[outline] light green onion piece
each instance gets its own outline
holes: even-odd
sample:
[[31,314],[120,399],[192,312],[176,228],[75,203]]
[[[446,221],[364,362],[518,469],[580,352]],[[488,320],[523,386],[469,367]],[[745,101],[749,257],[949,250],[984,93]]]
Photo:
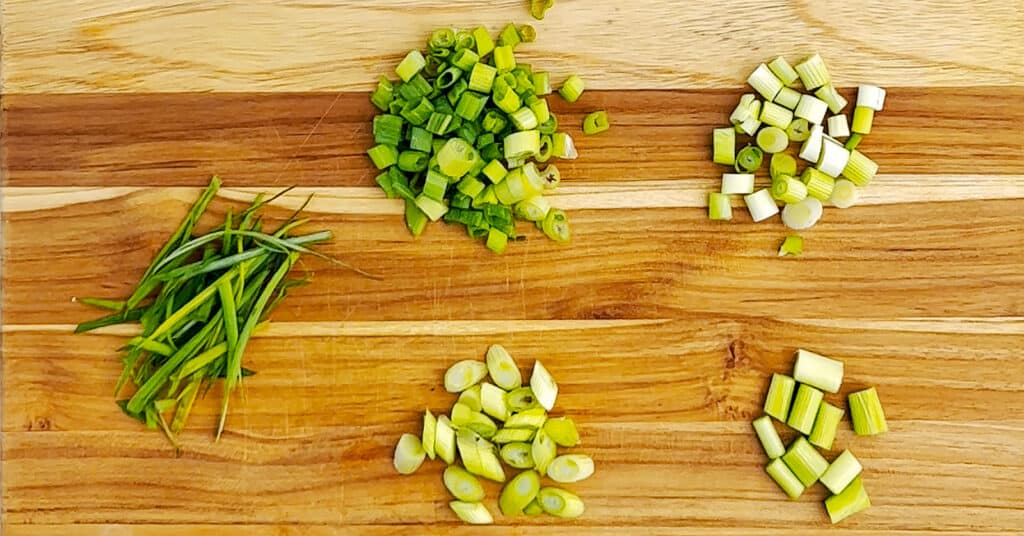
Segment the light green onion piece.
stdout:
[[552,487],[545,487],[539,491],[537,500],[545,512],[556,517],[571,519],[576,518],[583,514],[585,509],[583,501],[577,495],[561,489]]
[[437,164],[441,172],[446,175],[455,179],[459,179],[468,173],[473,166],[475,161],[479,158],[477,151],[466,141],[461,138],[450,138],[437,154]]
[[781,456],[785,451],[785,447],[780,437],[771,420],[771,416],[765,415],[752,422],[753,427],[762,445],[767,456],[771,459],[775,459]]
[[863,139],[864,135],[855,133],[850,135],[845,145],[844,144],[845,148],[852,151],[858,147],[860,143]]
[[502,345],[493,345],[488,348],[486,356],[486,363],[487,369],[492,379],[496,385],[502,389],[509,391],[519,388],[522,384],[522,377],[519,368],[510,354]]
[[824,128],[820,125],[813,125],[801,148],[798,156],[802,159],[816,163],[820,157],[824,136]]
[[[535,407],[525,410],[519,411],[511,415],[504,425],[509,428],[528,428],[537,429],[542,427],[547,419],[547,414],[543,407]],[[510,409],[511,407],[511,398],[510,400]]]
[[497,75],[497,70],[493,67],[482,62],[478,62],[473,68],[469,77],[468,89],[474,91],[485,94],[491,93],[494,81]]
[[765,101],[762,106],[759,118],[764,124],[777,127],[781,129],[786,129],[793,120],[794,116],[793,111],[772,102]]
[[444,470],[443,477],[444,485],[453,496],[460,501],[469,502],[477,502],[482,501],[485,497],[485,491],[479,480],[475,476],[459,466],[454,465],[450,465]]
[[502,181],[508,173],[505,167],[497,160],[493,160],[484,167],[482,173],[493,183],[497,183]]
[[775,180],[782,176],[795,177],[797,174],[797,164],[795,159],[790,155],[783,153],[777,153],[772,155],[769,167],[770,173],[770,177]]
[[826,174],[812,167],[807,167],[804,171],[801,177],[801,181],[807,186],[808,195],[821,201],[826,201],[830,199],[835,185],[835,180]]
[[404,82],[408,82],[426,66],[426,60],[419,50],[411,50],[405,57],[396,67],[395,72]]
[[481,392],[481,385],[477,384],[461,392],[458,398],[457,402],[466,405],[473,411],[479,412],[483,410]]
[[444,415],[439,415],[437,419],[434,448],[437,456],[441,458],[446,464],[454,464],[456,453],[456,435],[448,417]]
[[454,364],[446,371],[444,379],[444,385],[447,392],[454,393],[459,393],[481,382],[487,374],[487,367],[485,363],[474,360],[463,360]]
[[547,476],[553,480],[560,483],[572,483],[579,482],[588,478],[594,473],[595,468],[593,459],[589,456],[577,454],[569,454],[556,457],[550,463],[547,468]]
[[768,68],[768,66],[762,63],[749,75],[747,81],[750,86],[768,101],[772,101],[782,89],[784,85],[782,81]]
[[867,510],[871,505],[870,500],[860,478],[856,478],[849,486],[840,493],[832,496],[825,500],[825,505],[832,524],[836,524],[853,515]]
[[749,211],[754,222],[759,222],[779,214],[779,209],[769,190],[764,188],[752,194],[744,196],[744,201]]
[[535,361],[533,370],[530,381],[531,388],[538,402],[544,409],[549,411],[553,408],[558,394],[558,386],[551,375],[539,360]]
[[517,64],[515,58],[513,46],[503,45],[495,48],[493,58],[494,65],[499,73],[509,72],[516,68]]
[[548,466],[557,454],[557,447],[553,440],[549,437],[542,427],[538,429],[531,446],[531,454],[535,465],[538,471],[546,474]]
[[493,517],[483,504],[479,502],[472,502],[453,501],[448,504],[455,514],[464,522],[476,525],[493,524]]
[[504,444],[518,442],[532,442],[536,432],[536,429],[528,428],[502,428],[492,437],[492,441],[497,444]]
[[495,45],[493,39],[487,29],[483,27],[478,27],[471,32],[474,39],[478,56],[482,58],[492,52]]
[[534,499],[523,509],[523,513],[528,516],[536,516],[544,513],[543,509],[538,501]]
[[452,407],[451,417],[451,421],[458,429],[466,428],[471,430],[485,438],[492,438],[497,432],[498,427],[495,422],[482,413],[474,411],[464,404],[457,403]]
[[412,434],[407,433],[402,435],[396,446],[393,463],[396,470],[401,474],[406,475],[414,473],[422,464],[426,458],[426,454],[419,438]]
[[850,394],[848,398],[850,412],[854,430],[857,435],[877,435],[888,431],[887,421],[876,389],[874,387]]
[[794,392],[796,388],[796,383],[794,379],[785,375],[774,373],[771,380],[764,406],[764,412],[782,422],[786,422]]
[[754,100],[751,104],[749,109],[751,114],[750,117],[736,125],[737,132],[741,132],[753,136],[760,127],[762,123],[760,119],[760,115],[762,107],[762,102],[758,100]]
[[789,87],[783,87],[773,101],[791,110],[795,110],[799,104],[801,97],[801,93]]
[[735,126],[739,126],[745,121],[751,118],[756,118],[760,110],[759,105],[756,112],[753,109],[753,104],[757,102],[755,94],[743,94],[730,116],[730,123]]
[[730,165],[735,165],[735,153],[736,131],[732,128],[719,128],[713,130],[713,162],[717,164]]
[[480,458],[482,470],[480,476],[496,482],[505,482],[506,478],[499,455],[499,452],[496,446],[486,440],[478,439],[477,442],[478,454]]
[[760,168],[763,162],[763,151],[758,147],[751,145],[747,145],[737,153],[734,168],[739,173],[744,173],[748,174],[753,172]]
[[578,152],[575,146],[573,139],[569,134],[562,132],[556,132],[552,137],[552,155],[558,158],[572,160],[578,158]]
[[585,90],[585,84],[582,78],[574,74],[567,78],[563,85],[559,90],[559,94],[569,103],[573,103],[577,102]]
[[834,494],[840,493],[849,486],[857,476],[861,474],[862,470],[862,466],[853,454],[848,450],[844,450],[831,464],[824,474],[820,477],[820,481]]
[[816,97],[827,103],[830,111],[834,114],[838,114],[844,109],[848,102],[836,89],[831,83],[823,86],[814,92]]
[[580,438],[574,421],[568,417],[560,417],[558,418],[548,419],[544,424],[543,428],[550,438],[559,446],[570,448],[579,444]]
[[509,115],[509,117],[516,129],[522,131],[536,129],[539,125],[538,118],[531,108],[527,106],[523,106]]
[[456,443],[459,455],[466,470],[473,474],[482,476],[483,472],[483,467],[477,444],[478,435],[469,429],[458,429],[456,432]]
[[415,205],[432,221],[439,221],[448,211],[448,206],[443,202],[432,198],[425,194],[421,194],[415,198]]
[[828,135],[834,138],[841,138],[848,137],[850,134],[847,117],[846,115],[843,114],[839,115],[835,115],[828,118],[826,122],[827,126]]
[[795,230],[805,230],[814,226],[820,219],[823,214],[823,206],[820,200],[814,197],[806,197],[800,201],[787,204],[782,211],[782,220],[784,225],[789,228]]
[[540,133],[536,130],[529,130],[510,134],[503,139],[505,159],[511,159],[526,158],[535,155],[540,149]]
[[436,432],[437,430],[437,420],[429,410],[426,410],[423,418],[422,445],[427,456],[431,460],[435,459]]
[[812,428],[818,412],[818,408],[822,401],[823,397],[822,391],[805,384],[800,384],[796,392],[787,422],[790,427],[804,434],[809,434]]
[[744,195],[754,192],[755,176],[753,173],[726,173],[722,175],[721,194],[731,195],[735,194]]
[[873,121],[874,113],[872,109],[862,106],[857,106],[854,110],[852,121],[851,130],[854,133],[865,135],[870,134]]
[[506,401],[506,392],[500,388],[490,383],[485,382],[481,386],[481,400],[484,413],[500,421],[505,421],[509,415],[509,410]]
[[869,85],[859,85],[856,106],[859,107],[865,107],[877,112],[882,111],[884,106],[886,91],[880,87]]
[[800,181],[791,177],[781,176],[773,181],[771,191],[773,198],[788,204],[797,203],[804,200],[807,196],[807,190],[805,185]]
[[857,186],[860,187],[866,186],[875,176],[878,170],[878,164],[857,150],[852,150],[849,154],[849,158],[844,168],[841,173]]
[[730,221],[732,217],[731,201],[727,194],[712,192],[709,195],[708,211],[709,219],[713,221]]
[[768,67],[777,78],[786,86],[791,86],[796,82],[799,77],[798,73],[793,68],[786,59],[780,56],[768,63]]
[[781,257],[788,256],[797,257],[803,254],[803,240],[800,236],[794,235],[790,235],[785,238],[779,249],[778,256]]
[[795,69],[804,85],[807,90],[814,90],[831,82],[831,77],[823,59],[818,54],[814,54],[796,65]]
[[522,220],[536,222],[542,222],[550,211],[551,207],[550,203],[544,196],[537,195],[519,202],[515,205],[514,210],[516,217]]
[[838,208],[843,209],[851,207],[856,203],[858,196],[858,189],[854,183],[845,179],[835,180],[830,199],[832,205]]
[[506,249],[508,242],[508,235],[498,229],[490,228],[486,240],[486,247],[497,254],[502,254]]
[[773,460],[766,466],[765,471],[779,486],[793,500],[798,499],[805,489],[805,487],[797,477],[782,460],[781,457]]
[[837,177],[843,172],[847,165],[851,155],[851,151],[849,151],[838,141],[826,136],[823,140],[821,154],[817,165],[817,169],[833,178]]
[[828,110],[827,103],[811,95],[804,94],[800,96],[798,105],[796,107],[794,113],[794,117],[805,119],[812,124],[821,124]]
[[381,144],[377,144],[366,152],[377,169],[383,170],[398,163],[399,152],[395,146]]
[[846,411],[823,401],[820,405],[816,419],[808,439],[811,444],[824,449],[831,449],[841,420]]
[[791,141],[798,142],[804,142],[811,136],[811,127],[806,119],[797,118],[792,121],[786,129],[787,135]]
[[757,134],[756,140],[757,144],[764,152],[769,154],[780,153],[788,147],[790,141],[786,133],[783,129],[776,127],[766,127]]
[[796,351],[793,377],[797,382],[809,385],[830,393],[836,393],[840,389],[844,374],[844,365],[842,361],[835,360],[804,349],[800,349]]
[[583,131],[585,135],[594,135],[608,130],[610,127],[608,116],[606,111],[597,111],[587,115],[584,119],[583,124]]
[[829,465],[826,459],[803,437],[798,437],[790,446],[780,459],[784,462],[797,477],[805,487],[812,486],[827,469]]
[[[528,387],[522,387],[513,390],[508,393],[507,398],[508,405],[511,411],[516,413],[540,407],[532,390]],[[543,412],[542,407],[540,412]]]
[[529,469],[535,466],[532,456],[532,444],[524,442],[512,442],[501,447],[500,455],[503,461],[511,467],[519,469]]
[[554,0],[531,0],[530,10],[531,16],[538,20],[544,20],[545,12],[554,5]]
[[540,476],[536,471],[528,470],[520,473],[511,479],[502,490],[499,499],[499,506],[502,513],[506,516],[510,516],[521,513],[524,508],[537,497],[540,489]]

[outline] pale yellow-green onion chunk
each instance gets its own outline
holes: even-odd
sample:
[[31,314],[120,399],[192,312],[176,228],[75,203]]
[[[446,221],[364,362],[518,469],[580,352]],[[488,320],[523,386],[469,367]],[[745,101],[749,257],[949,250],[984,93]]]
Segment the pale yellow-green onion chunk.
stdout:
[[799,76],[798,74],[784,57],[780,56],[768,63],[768,67],[783,84],[788,87],[793,85],[798,80]]
[[503,444],[515,442],[527,442],[532,441],[536,432],[536,429],[526,428],[502,428],[490,439],[497,444]]
[[853,454],[848,450],[844,450],[830,465],[829,467],[821,477],[820,480],[833,494],[837,494],[841,492],[862,472],[862,466]]
[[499,457],[500,453],[496,446],[487,441],[479,438],[477,442],[478,455],[480,459],[481,467],[481,471],[480,476],[496,482],[505,482],[506,477]]
[[796,383],[794,379],[788,376],[782,374],[774,373],[771,380],[764,406],[764,412],[769,415],[782,422],[786,422],[790,410],[791,404],[796,387]]
[[483,504],[479,502],[472,502],[453,501],[448,504],[455,514],[463,521],[470,524],[480,525],[485,524],[493,524],[494,521],[492,516]]
[[447,392],[454,393],[459,393],[479,383],[487,374],[487,367],[485,363],[474,360],[463,360],[454,364],[446,371],[444,379],[444,385]]
[[763,97],[768,101],[772,101],[782,89],[784,85],[766,65],[762,63],[748,77],[747,82]]
[[754,420],[752,424],[767,456],[771,459],[775,459],[783,455],[785,451],[785,446],[773,424],[770,416],[766,415]]
[[811,136],[811,126],[807,120],[798,118],[792,121],[786,129],[787,135],[791,141],[798,142],[804,142]]
[[771,191],[773,198],[788,204],[798,203],[804,200],[808,196],[806,186],[800,181],[792,177],[782,175],[773,181]]
[[783,87],[773,101],[783,106],[788,109],[793,110],[798,106],[801,98],[801,93],[789,87]]
[[506,516],[510,516],[521,513],[525,507],[537,497],[540,489],[540,476],[536,471],[528,470],[520,473],[511,479],[502,490],[499,499],[499,506],[502,513]]
[[730,123],[736,126],[738,126],[749,119],[758,115],[752,108],[752,106],[756,101],[756,95],[752,94],[745,94],[741,96],[737,105],[730,116]]
[[727,194],[715,192],[710,192],[708,202],[708,215],[710,220],[715,221],[730,221],[732,217],[731,201]]
[[482,401],[482,388],[480,384],[477,384],[463,391],[459,396],[457,402],[465,405],[473,411],[477,411],[478,412],[483,410]]
[[870,134],[872,126],[874,114],[874,110],[865,106],[855,106],[851,126],[851,132],[864,135]]
[[752,194],[744,196],[744,200],[754,222],[759,222],[779,214],[779,209],[769,190],[763,189]]
[[846,179],[840,179],[835,181],[832,191],[830,199],[831,204],[836,207],[842,209],[848,208],[852,206],[856,203],[859,194],[856,186],[853,182]]
[[434,448],[437,456],[449,465],[455,463],[456,449],[456,434],[447,416],[442,415],[437,418]]
[[806,488],[797,477],[782,460],[781,458],[777,458],[768,463],[765,469],[766,473],[777,483],[790,498],[794,500],[800,497],[800,496]]
[[426,454],[431,460],[435,459],[436,432],[437,430],[437,420],[429,410],[426,410],[423,419],[422,445]]
[[537,400],[530,387],[522,387],[510,391],[507,396],[507,401],[510,411],[515,412],[519,412],[539,407]]
[[459,429],[456,433],[456,441],[459,455],[466,470],[473,474],[482,476],[484,471],[477,444],[478,435],[472,431],[467,429]]
[[545,487],[540,490],[538,494],[538,502],[546,513],[558,517],[571,519],[576,518],[583,514],[585,509],[583,501],[576,495],[563,489],[551,487]]
[[838,392],[842,384],[844,373],[844,363],[804,349],[796,350],[793,377],[797,382],[809,385],[830,393]]
[[818,54],[814,54],[796,65],[795,69],[804,85],[807,90],[814,90],[831,82],[831,77],[823,59]]
[[775,103],[765,101],[761,107],[760,121],[767,125],[777,127],[781,129],[786,129],[795,117],[792,111]]
[[877,435],[888,431],[887,421],[876,389],[873,387],[868,389],[850,394],[848,399],[854,432],[858,435]]
[[815,96],[823,101],[827,103],[830,111],[834,114],[839,114],[846,106],[848,102],[836,89],[831,83],[821,87],[815,91]]
[[858,187],[866,186],[874,177],[877,173],[879,165],[857,150],[852,150],[846,165],[842,171],[842,175],[846,177]]
[[811,95],[804,94],[800,96],[798,105],[796,107],[794,113],[794,117],[806,119],[810,124],[821,124],[828,110],[827,103]]
[[463,428],[468,428],[484,438],[492,438],[497,432],[498,428],[496,423],[488,417],[482,413],[473,411],[467,406],[457,402],[452,408],[451,417],[451,421],[456,427]]
[[547,476],[553,480],[560,483],[572,483],[579,482],[588,478],[594,473],[595,468],[593,459],[589,456],[578,454],[568,454],[554,458],[547,467]]
[[877,112],[883,111],[886,95],[886,91],[879,87],[871,85],[863,85],[859,86],[856,104],[857,107],[865,107]]
[[568,133],[562,132],[556,132],[552,137],[552,155],[558,158],[564,159],[573,160],[578,158],[578,152],[575,146],[573,139]]
[[769,168],[770,172],[770,176],[773,180],[777,180],[781,176],[795,177],[797,174],[797,163],[793,157],[784,153],[777,153],[772,155]]
[[826,459],[803,437],[798,437],[790,446],[780,459],[784,462],[797,477],[805,487],[812,486],[827,469],[829,465]]
[[393,463],[396,470],[401,474],[407,475],[414,473],[422,464],[426,457],[426,454],[424,450],[420,439],[414,435],[406,433],[401,436],[399,441],[396,446]]
[[842,418],[846,411],[824,401],[820,404],[817,416],[810,435],[808,436],[808,440],[811,444],[826,450],[831,449]]
[[737,132],[741,132],[753,136],[760,127],[762,123],[760,116],[762,108],[762,101],[754,99],[749,108],[751,115],[745,120],[736,125]]
[[528,516],[536,516],[544,513],[543,509],[540,504],[536,499],[536,498],[528,504],[523,510],[523,513]]
[[506,422],[504,427],[511,428],[522,428],[537,429],[542,427],[547,419],[547,413],[542,407],[535,407],[512,414]]
[[789,426],[803,434],[809,434],[811,431],[818,412],[818,408],[823,399],[823,392],[805,384],[800,384],[797,389],[787,422]]
[[547,472],[547,467],[556,456],[557,452],[557,447],[554,442],[543,429],[539,429],[534,438],[531,448],[531,453],[535,466],[539,472],[543,474]]
[[768,154],[780,153],[788,147],[790,141],[785,131],[780,128],[771,126],[760,130],[756,137],[757,145],[763,149]]
[[532,444],[523,442],[514,442],[503,445],[500,451],[500,455],[503,461],[511,467],[519,469],[529,469],[535,466],[532,455]]
[[790,235],[785,238],[779,249],[778,256],[781,257],[789,256],[798,257],[803,253],[803,239],[797,235]]
[[490,383],[484,382],[481,386],[481,402],[484,413],[500,421],[505,421],[509,416],[509,410],[506,398],[506,392],[500,388]]
[[559,446],[570,448],[579,444],[580,438],[574,421],[568,417],[560,417],[558,418],[548,419],[543,426],[544,430],[553,441]]
[[807,167],[800,178],[807,188],[808,195],[822,201],[826,201],[830,199],[834,189],[835,181],[832,177],[812,167]]
[[443,481],[445,486],[452,495],[458,500],[466,502],[477,502],[482,501],[485,497],[485,492],[483,487],[478,479],[466,470],[456,465],[450,465],[444,470],[443,477]]
[[830,517],[832,524],[837,524],[848,517],[866,510],[871,506],[870,500],[860,478],[857,478],[840,493],[827,498],[825,502],[826,509]]
[[540,405],[545,409],[549,411],[553,408],[558,394],[558,387],[556,382],[541,362],[540,360],[535,361],[533,370],[530,381],[530,386]]
[[[851,155],[851,151],[847,150],[844,145],[833,139],[826,136],[823,140],[821,154],[817,166],[818,170],[834,178],[840,176],[846,167]],[[858,181],[854,180],[855,184]]]
[[736,142],[736,132],[734,128],[718,128],[713,130],[713,163],[733,166],[735,162]]
[[486,362],[488,371],[495,385],[507,391],[519,388],[522,384],[522,376],[516,363],[508,351],[502,345],[492,345],[488,350],[486,356]]
[[833,138],[841,138],[848,137],[850,134],[847,117],[844,113],[839,115],[832,116],[827,119],[827,125],[828,135]]
[[798,156],[804,160],[816,163],[817,162],[821,152],[824,133],[821,125],[813,125],[808,136],[804,141]]
[[724,173],[722,176],[721,189],[721,193],[727,195],[739,194],[744,195],[754,193],[755,175],[751,173]]

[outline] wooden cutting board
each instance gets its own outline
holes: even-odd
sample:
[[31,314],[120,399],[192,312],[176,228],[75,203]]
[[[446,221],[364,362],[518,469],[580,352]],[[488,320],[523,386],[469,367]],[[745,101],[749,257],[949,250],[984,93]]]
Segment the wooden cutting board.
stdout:
[[[355,2],[96,0],[5,0],[3,7],[3,474],[3,530],[10,536],[237,534],[267,535],[510,534],[1020,534],[1024,527],[1024,172],[1024,17],[1018,3],[997,1],[720,2],[560,0],[521,57],[558,79],[578,71],[591,89],[577,106],[555,105],[563,123],[575,134],[584,112],[608,109],[614,129],[597,137],[578,137],[582,158],[568,165],[556,203],[572,211],[574,243],[563,247],[535,237],[496,257],[455,229],[434,226],[418,241],[406,234],[397,204],[381,198],[363,152],[370,142],[368,87],[437,25],[527,22],[526,2],[396,0]],[[314,224],[337,233],[326,252],[386,277],[379,283],[310,259],[314,283],[294,295],[246,355],[253,370],[221,441],[213,444],[216,391],[196,409],[179,458],[159,435],[124,417],[111,399],[125,330],[75,337],[71,326],[96,314],[70,301],[78,295],[123,296],[212,173],[224,177],[226,188],[211,209],[210,224],[256,192],[300,185],[270,211],[280,217],[312,191]],[[702,205],[722,170],[708,163],[710,129],[723,124],[755,63],[782,52],[792,59],[821,51],[842,88],[873,82],[889,89],[889,97],[863,147],[882,171],[853,210],[828,209],[822,223],[805,234],[807,254],[798,260],[776,258],[775,249],[786,232],[778,222],[753,225],[743,210],[731,224],[708,222]],[[599,472],[576,488],[588,506],[580,520],[502,519],[494,529],[469,528],[452,521],[436,463],[403,478],[390,467],[393,445],[402,432],[418,433],[421,410],[449,408],[452,400],[439,386],[444,369],[455,360],[479,356],[494,341],[504,343],[524,365],[541,358],[562,385],[557,412],[574,415]],[[861,458],[873,508],[833,529],[825,516],[820,485],[791,503],[762,472],[765,460],[751,429],[772,372],[787,372],[796,347],[810,348],[847,362],[844,392],[877,385],[892,431],[880,438],[855,438],[845,426],[836,442]]]

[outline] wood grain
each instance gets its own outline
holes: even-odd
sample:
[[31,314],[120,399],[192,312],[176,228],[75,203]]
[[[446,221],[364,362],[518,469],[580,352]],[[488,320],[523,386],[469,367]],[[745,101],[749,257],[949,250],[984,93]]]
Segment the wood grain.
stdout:
[[[4,91],[25,93],[215,91],[331,91],[365,89],[381,73],[389,70],[409,48],[421,45],[428,32],[444,24],[485,24],[495,31],[510,20],[528,21],[524,0],[504,0],[497,2],[418,0],[318,2],[217,0],[213,1],[103,0],[69,3],[64,0],[6,0],[4,10],[5,52],[2,69]],[[625,8],[617,0],[563,0],[539,26],[539,40],[522,53],[527,62],[546,65],[559,79],[573,71],[584,75],[594,89],[629,89],[738,86],[752,70],[751,58],[787,51],[794,57],[817,51],[825,56],[842,85],[871,82],[887,86],[942,86],[1021,85],[1024,80],[1024,17],[1018,3],[990,0],[965,3],[936,0],[864,0],[846,3],[769,1],[693,3],[670,0],[651,0]]]

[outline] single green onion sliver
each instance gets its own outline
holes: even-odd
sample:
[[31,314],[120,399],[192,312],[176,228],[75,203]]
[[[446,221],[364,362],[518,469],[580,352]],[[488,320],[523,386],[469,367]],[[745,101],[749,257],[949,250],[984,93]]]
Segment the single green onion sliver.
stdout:
[[474,162],[479,156],[476,150],[467,142],[460,138],[450,138],[437,154],[437,161],[440,171],[447,176],[458,179],[466,175],[473,166]]
[[767,127],[758,132],[756,139],[757,145],[766,153],[772,154],[784,151],[788,146],[790,141],[786,133],[783,129],[776,127]]
[[749,211],[754,222],[760,222],[778,214],[779,210],[773,197],[768,189],[761,189],[751,194],[744,196],[744,201]]
[[396,146],[379,144],[373,147],[366,152],[374,164],[378,169],[382,170],[394,165],[398,162],[399,153]]
[[481,403],[483,412],[497,420],[504,421],[508,418],[509,414],[506,398],[506,392],[500,388],[490,383],[484,382],[481,386]]
[[823,475],[820,478],[821,483],[827,487],[833,494],[839,494],[862,473],[862,466],[853,454],[848,450],[844,450],[830,465]]
[[813,425],[818,413],[818,408],[823,399],[823,392],[805,384],[800,384],[796,392],[787,422],[789,426],[803,434],[808,434],[811,432]]
[[498,449],[491,443],[482,439],[477,440],[478,454],[481,460],[482,470],[481,476],[495,482],[505,482],[506,477],[499,454]]
[[398,65],[395,69],[396,74],[405,82],[408,82],[426,66],[426,60],[420,51],[412,49]]
[[415,472],[422,464],[426,456],[423,446],[419,438],[412,434],[407,433],[402,435],[396,447],[393,461],[395,469],[401,474],[407,475]]
[[797,173],[797,164],[795,159],[790,155],[783,153],[777,153],[772,155],[769,167],[770,173],[770,177],[775,180],[782,176],[794,177]]
[[518,367],[513,358],[503,346],[499,345],[493,345],[487,349],[486,358],[486,363],[487,369],[492,379],[497,386],[507,391],[519,388],[522,384],[522,377]]
[[825,505],[832,524],[837,524],[848,517],[866,510],[871,506],[870,500],[860,478],[856,478],[853,482],[846,487],[841,493],[831,496],[825,500]]
[[736,156],[735,163],[735,168],[738,173],[751,173],[760,168],[763,162],[764,152],[759,148],[752,145],[748,145],[740,150]]
[[446,390],[451,393],[459,393],[481,382],[487,373],[487,367],[485,363],[473,360],[463,360],[454,364],[446,371],[444,379],[444,385]]
[[844,209],[852,206],[856,203],[858,196],[858,191],[856,185],[851,181],[844,179],[840,179],[835,181],[830,200],[832,205],[838,208]]
[[789,413],[791,403],[796,387],[796,383],[794,379],[785,375],[774,373],[771,380],[764,407],[764,412],[780,421],[785,422]]
[[456,452],[456,438],[455,431],[446,415],[441,415],[437,417],[434,448],[436,455],[448,464],[454,463]]
[[541,413],[541,423],[533,427],[537,427],[543,425],[544,419],[546,415],[543,408],[539,408],[539,404],[530,387],[521,387],[510,391],[507,396],[508,405],[511,411],[515,413],[519,413],[534,409],[539,409]]
[[468,89],[474,91],[486,94],[490,93],[498,71],[493,67],[482,62],[478,62],[473,67],[470,73]]
[[437,420],[433,414],[428,410],[426,410],[423,419],[423,429],[421,437],[421,442],[424,450],[428,458],[432,460],[436,458],[436,452],[435,448],[436,444]]
[[535,361],[530,381],[530,386],[538,402],[545,410],[550,411],[553,407],[555,403],[558,391],[558,386],[551,375],[543,365],[540,360]]
[[[561,210],[552,208],[541,223],[541,229],[547,237],[556,242],[565,243],[569,242],[571,238],[571,231],[569,221],[567,215]],[[539,401],[541,396],[537,394]]]
[[874,110],[861,106],[857,106],[854,110],[851,127],[850,130],[854,133],[865,135],[870,134],[874,115]]
[[831,449],[833,443],[842,417],[845,413],[844,410],[823,401],[820,405],[816,419],[808,439],[811,444],[824,449]]
[[545,512],[556,517],[571,519],[581,516],[584,512],[585,507],[583,501],[576,495],[560,488],[546,487],[539,491],[537,500]]
[[715,221],[730,221],[732,217],[731,201],[728,195],[716,192],[709,192],[708,215],[710,220]]
[[443,477],[443,481],[445,486],[452,495],[458,500],[468,502],[477,502],[482,501],[485,497],[485,491],[479,480],[471,473],[460,467],[455,465],[450,465],[444,470]]
[[768,67],[775,76],[786,86],[792,86],[800,76],[798,74],[784,57],[780,56],[768,63]]
[[798,499],[805,489],[805,487],[797,477],[782,460],[780,457],[771,461],[765,468],[766,472],[792,500]]
[[827,460],[803,437],[798,437],[781,457],[783,461],[797,477],[806,488],[817,481],[820,476],[826,471],[829,465]]
[[850,394],[848,399],[854,432],[858,435],[877,435],[888,431],[887,421],[876,389],[873,387],[868,389]]
[[755,175],[752,173],[726,173],[722,175],[721,189],[721,193],[728,195],[744,195],[753,193],[755,182]]
[[803,253],[803,240],[800,236],[794,235],[790,235],[785,238],[779,249],[778,255],[779,257],[790,256],[794,257],[799,256]]
[[502,490],[499,499],[499,505],[500,509],[505,516],[509,516],[520,513],[537,495],[540,489],[540,476],[536,471],[528,470],[520,473],[511,479]]
[[831,79],[828,69],[820,55],[814,54],[796,65],[795,69],[804,85],[807,90],[814,90],[830,83]]
[[762,63],[748,76],[747,81],[750,86],[768,101],[772,101],[784,87],[783,82],[770,70],[768,66]]
[[583,125],[583,131],[585,135],[594,135],[606,131],[610,128],[607,112],[602,110],[591,113],[584,118]]
[[458,518],[464,522],[476,525],[493,524],[493,517],[482,503],[478,502],[451,501],[449,505]]
[[867,185],[874,177],[877,173],[878,169],[878,164],[873,161],[862,153],[853,149],[846,164],[841,174],[846,177],[857,186],[862,187]]
[[801,97],[801,93],[789,87],[783,87],[775,97],[774,102],[790,110],[795,110],[799,104]]
[[804,171],[801,177],[801,181],[807,186],[808,195],[822,201],[826,201],[830,199],[836,181],[828,175],[812,167],[807,167]]
[[830,82],[815,91],[815,96],[825,102],[832,114],[838,114],[844,109],[848,102],[836,89]]
[[542,473],[546,473],[548,466],[556,456],[557,452],[557,446],[553,441],[542,428],[537,430],[531,446],[531,455],[536,468]]
[[719,128],[713,130],[713,162],[717,164],[728,165],[735,165],[736,140],[736,133],[734,128]]
[[574,421],[568,417],[560,417],[558,418],[548,419],[544,424],[543,429],[552,440],[559,446],[570,448],[579,444],[580,438]]
[[521,428],[502,428],[490,439],[497,444],[502,444],[524,442],[532,442],[537,429]]
[[587,86],[583,81],[583,79],[576,75],[572,75],[567,78],[558,91],[559,95],[568,102],[575,102],[579,100]]
[[500,451],[501,459],[511,467],[518,469],[529,469],[535,466],[532,455],[532,444],[524,442],[511,442],[502,446]]
[[785,451],[785,447],[780,437],[771,420],[771,416],[765,415],[753,421],[753,427],[763,447],[766,454],[771,460],[780,457]]
[[767,125],[777,127],[781,129],[786,129],[793,120],[794,116],[792,111],[784,107],[774,103],[765,101],[762,105],[759,120]]
[[835,360],[804,349],[796,350],[793,378],[798,382],[809,385],[830,393],[836,393],[840,388],[843,380],[844,370],[844,365],[842,361]]
[[794,117],[805,119],[812,124],[821,124],[828,110],[827,103],[811,95],[804,94],[800,96],[798,105],[796,107],[794,113]]
[[791,141],[798,142],[804,142],[811,136],[811,129],[810,125],[806,119],[797,118],[792,121],[786,129],[787,135]]
[[572,483],[579,482],[588,478],[594,473],[595,468],[593,459],[589,456],[577,454],[569,454],[556,457],[547,467],[547,476],[553,480],[560,483]]

